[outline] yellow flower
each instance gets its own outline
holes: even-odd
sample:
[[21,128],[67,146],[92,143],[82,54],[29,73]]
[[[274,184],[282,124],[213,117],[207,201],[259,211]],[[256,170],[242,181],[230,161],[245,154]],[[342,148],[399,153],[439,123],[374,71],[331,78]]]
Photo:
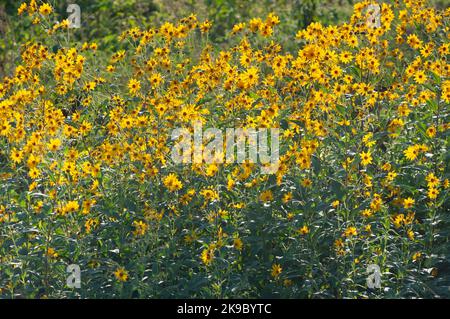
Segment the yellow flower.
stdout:
[[118,281],[123,282],[127,281],[129,276],[127,271],[123,268],[121,267],[115,270],[114,275]]
[[283,203],[288,203],[293,197],[292,192],[289,192],[283,195],[283,200],[282,198]]
[[274,264],[272,265],[271,276],[274,278],[278,278],[280,275],[282,271],[282,267],[278,264]]
[[298,231],[301,235],[305,235],[309,233],[310,231],[308,227],[309,226],[303,225]]
[[428,197],[431,199],[436,199],[439,194],[439,190],[435,188],[429,188],[428,191]]
[[430,188],[434,188],[438,186],[439,186],[440,182],[438,178],[437,178],[433,172],[430,172],[425,179],[427,182],[427,186]]
[[373,215],[373,211],[370,209],[365,209],[362,211],[362,215],[367,218],[371,217]]
[[62,212],[63,214],[76,212],[77,211],[79,210],[79,205],[77,201],[70,201],[63,207]]
[[47,250],[47,256],[49,256],[51,258],[56,258],[58,257],[58,253],[52,248],[50,246]]
[[56,138],[57,139],[51,139],[49,143],[48,142],[48,146],[49,150],[54,151],[58,150],[61,145],[61,141],[60,140]]
[[421,84],[422,84],[426,82],[427,78],[424,71],[417,71],[414,76],[414,78],[416,82],[416,83]]
[[171,192],[174,192],[181,189],[183,186],[182,182],[181,182],[175,174],[172,173],[163,179],[163,183],[167,189]]
[[310,155],[307,154],[306,151],[303,151],[299,153],[296,160],[296,163],[299,164],[301,169],[309,169],[311,166],[311,160]]
[[130,94],[134,96],[137,95],[137,94],[141,87],[140,81],[139,81],[135,79],[130,79],[128,84],[129,92]]
[[15,163],[20,163],[22,161],[23,157],[23,151],[20,151],[15,148],[13,148],[13,149],[10,156],[12,161]]
[[306,178],[301,181],[301,185],[306,188],[308,188],[312,186],[312,181],[308,178]]
[[257,83],[259,79],[258,70],[256,67],[252,67],[248,69],[240,76],[240,86],[244,88],[248,88],[253,86]]
[[411,145],[413,146],[409,146],[404,152],[405,157],[410,160],[412,160],[416,159],[419,154],[420,151],[418,146],[416,145]]
[[200,257],[202,261],[206,266],[210,265],[214,258],[214,249],[210,248],[205,248],[202,252]]
[[396,228],[399,228],[404,222],[405,224],[405,221],[404,214],[400,214],[396,215],[396,216],[392,218],[393,223]]
[[154,73],[156,74],[151,75],[149,79],[148,79],[153,89],[157,88],[161,84],[163,80],[162,76],[158,73]]
[[407,43],[413,48],[418,49],[421,47],[422,47],[422,42],[418,37],[418,36],[414,34],[410,34],[407,39]]
[[428,137],[432,138],[435,137],[437,131],[435,126],[431,126],[428,128],[427,129],[426,133]]
[[236,183],[229,174],[227,177],[227,188],[228,190],[232,190],[236,184]]
[[89,218],[85,223],[86,232],[89,233],[99,225],[99,220],[96,218]]
[[86,83],[84,87],[85,92],[86,91],[90,91],[94,90],[97,84],[97,83],[93,81],[89,81],[91,82]]
[[213,189],[207,188],[208,189],[204,189],[199,193],[208,201],[213,201],[219,199],[219,195],[218,192],[214,191]]
[[350,237],[356,235],[357,235],[357,231],[356,227],[351,226],[347,228],[344,232],[343,236],[346,237]]
[[421,252],[418,252],[414,253],[412,257],[413,261],[416,261],[421,258],[422,255]]
[[405,209],[409,209],[410,208],[414,205],[415,201],[415,200],[410,197],[409,197],[403,200],[403,206]]
[[242,250],[243,246],[243,243],[241,239],[239,238],[235,238],[233,242],[233,246],[238,250]]
[[18,15],[21,15],[27,8],[27,3],[22,3],[18,9]]
[[200,25],[200,29],[202,33],[204,33],[208,32],[211,27],[212,27],[212,23],[208,20],[206,20]]
[[387,178],[388,181],[392,181],[396,178],[398,174],[396,172],[392,171],[388,173]]
[[361,162],[363,166],[367,166],[367,165],[372,163],[372,159],[371,152],[369,151],[365,152],[361,152],[360,154]]
[[47,3],[42,4],[39,8],[39,12],[43,15],[47,15],[51,14],[53,10],[51,6]]
[[133,225],[135,228],[135,230],[133,232],[134,236],[143,236],[146,232],[148,228],[148,225],[142,221],[135,221],[134,220]]
[[272,201],[274,199],[273,194],[271,190],[267,190],[263,192],[262,192],[260,196],[261,201],[266,202]]
[[30,178],[35,179],[40,176],[40,171],[36,168],[32,168],[29,170],[29,174]]
[[6,119],[2,124],[0,121],[0,136],[5,136],[9,134],[11,130],[11,126],[9,122]]
[[95,199],[89,200],[90,199],[83,201],[83,214],[85,214],[85,215],[89,213],[93,205],[94,206],[96,202],[96,200]]

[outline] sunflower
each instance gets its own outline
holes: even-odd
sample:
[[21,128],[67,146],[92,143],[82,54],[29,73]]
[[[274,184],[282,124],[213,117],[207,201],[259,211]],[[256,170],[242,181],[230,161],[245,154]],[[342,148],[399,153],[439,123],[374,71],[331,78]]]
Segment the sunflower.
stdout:
[[123,282],[127,281],[129,276],[128,272],[123,268],[121,267],[115,270],[114,275],[118,281]]

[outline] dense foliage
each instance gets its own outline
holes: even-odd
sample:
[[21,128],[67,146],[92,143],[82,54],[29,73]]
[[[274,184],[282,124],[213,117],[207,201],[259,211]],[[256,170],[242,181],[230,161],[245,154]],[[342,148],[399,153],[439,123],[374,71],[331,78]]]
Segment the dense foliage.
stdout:
[[[382,3],[379,28],[369,21],[368,1],[355,4],[349,22],[326,26],[316,21],[290,35],[277,14],[240,21],[224,33],[220,46],[208,35],[214,27],[214,20],[200,20],[194,13],[174,23],[166,22],[146,28],[133,27],[116,35],[113,41],[79,42],[81,30],[70,29],[68,20],[54,21],[54,6],[33,0],[19,6],[17,15],[30,36],[22,44],[13,72],[0,81],[0,296],[37,298],[138,297],[271,297],[306,298],[449,297],[450,276],[448,147],[450,90],[449,67],[450,9],[438,10],[419,0]],[[280,128],[280,166],[275,174],[262,175],[259,163],[220,163],[224,153],[217,154],[218,163],[178,164],[172,162],[172,130],[181,127],[191,128],[194,121],[201,121],[204,128]],[[81,267],[81,289],[67,287],[67,265],[76,264]],[[381,288],[367,288],[367,267],[373,263],[381,268]]]

